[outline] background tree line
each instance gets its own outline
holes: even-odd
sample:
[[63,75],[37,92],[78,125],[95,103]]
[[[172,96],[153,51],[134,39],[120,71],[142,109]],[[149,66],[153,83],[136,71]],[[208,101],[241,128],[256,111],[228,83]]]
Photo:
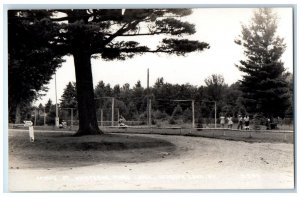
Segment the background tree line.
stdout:
[[[137,81],[135,85],[131,87],[128,83],[121,85],[118,84],[112,87],[109,83],[99,81],[94,89],[97,117],[99,122],[102,108],[104,121],[111,121],[111,108],[112,102],[111,97],[114,97],[115,115],[115,121],[117,121],[117,110],[119,110],[119,114],[125,117],[126,120],[135,121],[140,121],[140,124],[145,124],[147,121],[147,97],[150,97],[152,105],[151,107],[153,124],[163,122],[167,122],[173,124],[187,123],[192,121],[192,115],[191,102],[177,102],[173,100],[195,100],[195,112],[196,122],[201,122],[204,118],[208,124],[209,119],[213,124],[214,114],[214,101],[216,102],[217,110],[217,119],[221,115],[237,117],[238,114],[248,114],[252,117],[261,111],[248,111],[249,108],[244,106],[244,100],[240,81],[230,85],[226,84],[223,75],[213,74],[205,79],[205,85],[199,86],[188,84],[172,84],[164,81],[164,78],[157,78],[155,84],[149,88],[149,94],[146,87],[141,86],[141,81]],[[61,119],[70,119],[71,111],[63,108],[74,108],[73,114],[75,119],[78,119],[77,110],[76,82],[69,82],[65,88],[59,104],[60,112],[59,114]],[[47,120],[47,124],[54,124],[55,112],[55,106],[50,99],[45,106],[45,111],[48,115]],[[292,116],[292,94],[289,94],[289,104],[285,111],[279,116],[282,118]],[[286,81],[292,89],[292,73],[286,73]],[[42,111],[44,109],[41,103],[38,110]],[[38,123],[43,124],[43,119],[41,116]]]

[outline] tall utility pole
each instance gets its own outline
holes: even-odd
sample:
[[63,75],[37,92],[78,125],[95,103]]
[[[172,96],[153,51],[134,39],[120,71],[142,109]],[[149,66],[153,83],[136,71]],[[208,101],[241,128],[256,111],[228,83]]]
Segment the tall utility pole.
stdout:
[[100,123],[101,121],[101,126],[103,126],[103,109],[101,109],[100,114],[101,112],[100,116],[101,114]]
[[114,97],[112,97],[112,106],[111,107],[112,113],[111,116],[112,114],[111,122],[111,126],[114,126]]
[[73,108],[71,108],[71,125],[70,127],[72,130],[73,126]]
[[45,106],[44,109],[44,127],[46,124],[46,115],[47,117],[45,110]]
[[119,122],[120,118],[120,112],[118,107],[117,109],[117,122]]
[[195,101],[193,99],[192,102],[192,128],[195,128],[195,112],[194,108],[195,104],[194,106]]
[[151,124],[151,103],[150,96],[149,81],[149,67],[147,70],[147,110],[148,126],[152,125]]
[[151,99],[149,99],[149,123],[150,127],[152,123],[151,114],[151,106],[152,108],[151,103]]
[[215,128],[217,128],[217,110],[216,101],[214,101],[215,109]]
[[56,114],[55,121],[55,125],[58,129],[59,125],[59,122],[58,111],[57,96],[57,88],[56,77],[56,73],[55,75],[55,89],[56,103]]
[[37,112],[36,107],[34,110],[35,114],[34,112],[35,115],[34,126],[36,126],[37,116]]

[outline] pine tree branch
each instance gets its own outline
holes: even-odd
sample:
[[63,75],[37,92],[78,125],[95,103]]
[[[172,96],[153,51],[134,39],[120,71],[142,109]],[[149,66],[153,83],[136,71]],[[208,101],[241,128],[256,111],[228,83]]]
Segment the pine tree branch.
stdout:
[[104,44],[103,44],[104,46],[108,44],[114,39],[119,36],[132,29],[138,24],[142,21],[139,20],[138,20],[128,23],[125,24],[118,30],[108,38],[105,41],[104,39]]
[[51,18],[51,21],[56,22],[68,21],[70,19],[74,17],[67,16],[65,17],[55,18]]
[[136,34],[125,34],[119,35],[119,37],[123,37],[138,36],[147,36],[156,35],[165,34],[169,32],[154,32],[152,33],[142,33],[138,34],[140,33]]

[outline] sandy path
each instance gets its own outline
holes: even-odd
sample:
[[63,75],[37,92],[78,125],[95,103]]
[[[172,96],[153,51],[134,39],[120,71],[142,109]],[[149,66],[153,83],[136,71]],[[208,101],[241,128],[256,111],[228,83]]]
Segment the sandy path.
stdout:
[[275,143],[248,143],[196,137],[170,136],[152,135],[151,137],[163,139],[171,142],[175,144],[178,151],[175,152],[176,156],[169,155],[165,152],[161,152],[161,158],[153,161],[138,163],[106,163],[88,166],[71,168],[26,169],[9,169],[9,191],[69,191],[80,190],[84,191],[89,190],[129,190],[184,189],[292,189],[294,186],[294,169],[293,148],[293,144]]

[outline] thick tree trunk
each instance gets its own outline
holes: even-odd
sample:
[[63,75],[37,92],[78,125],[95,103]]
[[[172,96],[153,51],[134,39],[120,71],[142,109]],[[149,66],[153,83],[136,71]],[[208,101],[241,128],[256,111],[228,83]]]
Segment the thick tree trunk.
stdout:
[[79,129],[75,135],[77,136],[88,135],[102,134],[98,126],[96,114],[94,95],[93,82],[92,72],[91,65],[91,60],[90,62],[91,55],[87,53],[73,53],[75,67],[76,77],[77,96],[78,102],[79,124]]
[[20,108],[20,104],[17,104],[15,114],[15,124],[20,124],[21,122],[21,115]]

